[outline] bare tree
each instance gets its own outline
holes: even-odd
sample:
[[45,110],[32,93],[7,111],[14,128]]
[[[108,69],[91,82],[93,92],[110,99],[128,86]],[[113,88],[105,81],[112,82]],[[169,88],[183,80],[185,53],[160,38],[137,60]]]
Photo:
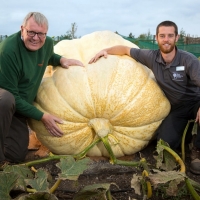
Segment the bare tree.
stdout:
[[180,34],[179,34],[181,39],[185,37],[186,35],[186,33],[183,29],[183,27],[180,32]]
[[129,35],[130,38],[134,38],[135,37],[132,33],[132,31]]
[[75,34],[76,34],[77,28],[78,27],[75,22],[71,24],[71,30],[67,31],[67,35],[71,38],[69,39],[73,39],[77,38]]
[[75,39],[78,37],[74,34],[76,34],[77,28],[78,27],[75,22],[71,24],[71,29],[67,31],[65,35],[63,35],[59,36],[59,40],[65,39],[72,40],[70,39]]

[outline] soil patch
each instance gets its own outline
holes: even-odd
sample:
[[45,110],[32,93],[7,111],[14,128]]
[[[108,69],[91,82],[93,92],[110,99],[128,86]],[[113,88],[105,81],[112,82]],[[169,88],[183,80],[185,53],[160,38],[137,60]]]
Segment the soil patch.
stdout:
[[[72,181],[68,180],[62,181],[60,185],[54,193],[59,200],[72,200],[75,194],[81,190],[84,186],[96,184],[111,183],[110,189],[113,199],[120,200],[143,200],[144,197],[136,194],[134,189],[131,186],[131,181],[134,174],[141,175],[142,171],[141,167],[130,167],[126,166],[114,165],[110,164],[108,158],[100,157],[91,157],[92,161],[87,170],[81,175],[77,181]],[[155,169],[155,165],[156,161],[154,157],[156,149],[156,141],[151,143],[143,150],[131,156],[126,156],[120,159],[124,160],[135,161],[140,161],[141,155],[146,159],[150,169]],[[56,161],[50,161],[49,163],[41,164],[34,167],[39,168],[44,168],[48,170],[51,174],[53,178],[52,186],[55,181],[59,173],[60,173],[59,168],[56,167]],[[163,197],[163,194],[155,191],[153,192],[152,200],[171,199],[192,200],[192,198],[187,192],[185,196],[183,193],[181,197]],[[189,154],[189,149],[186,147],[186,175],[200,184],[200,180],[199,176],[192,174],[189,170],[189,165],[190,161]],[[30,150],[28,159],[31,160],[35,152]]]

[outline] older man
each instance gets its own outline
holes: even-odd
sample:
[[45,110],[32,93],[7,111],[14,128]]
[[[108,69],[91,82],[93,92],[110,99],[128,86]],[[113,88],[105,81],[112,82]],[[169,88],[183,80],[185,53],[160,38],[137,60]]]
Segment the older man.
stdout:
[[74,65],[83,66],[83,65],[80,61],[72,59],[67,59],[58,55],[53,52],[53,42],[51,38],[47,36],[48,26],[48,21],[43,14],[36,12],[30,12],[25,18],[21,27],[22,30],[8,37],[7,39],[0,43],[0,159],[1,165],[4,165],[7,161],[16,163],[24,161],[27,151],[29,139],[29,133],[26,120],[27,118],[31,118],[42,121],[49,132],[52,136],[61,137],[63,133],[55,123],[62,123],[62,120],[52,115],[43,113],[31,104],[36,96],[37,92],[47,65],[57,66],[60,65],[64,68]]

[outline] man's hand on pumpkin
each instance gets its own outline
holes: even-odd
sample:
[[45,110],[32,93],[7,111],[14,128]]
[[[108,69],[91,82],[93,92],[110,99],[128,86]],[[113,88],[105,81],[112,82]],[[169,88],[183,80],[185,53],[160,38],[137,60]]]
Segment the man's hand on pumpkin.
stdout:
[[68,59],[64,57],[61,57],[60,62],[61,66],[64,68],[68,69],[70,65],[71,66],[79,66],[84,67],[83,63],[78,60],[74,59]]
[[45,113],[42,118],[41,121],[42,121],[44,125],[47,130],[52,136],[59,137],[63,136],[64,133],[63,133],[57,125],[56,122],[60,124],[64,123],[62,121],[62,120],[52,115],[48,114]]
[[195,122],[198,123],[199,123],[200,126],[200,107],[199,109],[196,116]]
[[89,64],[94,63],[102,57],[107,58],[108,53],[107,52],[106,50],[102,50],[94,56],[89,62]]

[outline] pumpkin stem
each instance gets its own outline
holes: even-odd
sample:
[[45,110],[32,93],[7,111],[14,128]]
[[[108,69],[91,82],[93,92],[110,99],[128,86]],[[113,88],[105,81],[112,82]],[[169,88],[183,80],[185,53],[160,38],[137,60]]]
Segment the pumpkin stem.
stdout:
[[110,163],[112,164],[116,164],[116,158],[113,152],[108,140],[108,136],[104,136],[106,137],[102,137],[101,139],[103,143],[109,154],[110,158]]
[[96,133],[100,138],[102,138],[113,132],[113,128],[108,119],[102,118],[93,118],[95,119],[91,119],[88,124],[88,126],[92,127]]
[[73,156],[75,159],[79,160],[85,157],[88,151],[94,146],[101,141],[101,138],[98,139],[84,149],[84,150],[77,154]]

